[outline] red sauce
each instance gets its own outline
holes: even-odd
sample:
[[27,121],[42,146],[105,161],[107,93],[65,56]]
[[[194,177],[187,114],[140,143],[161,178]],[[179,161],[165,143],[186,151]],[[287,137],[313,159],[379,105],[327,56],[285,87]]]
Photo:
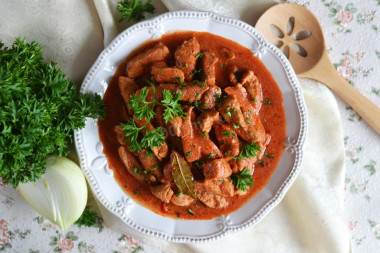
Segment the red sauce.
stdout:
[[[147,42],[135,50],[121,63],[109,85],[103,99],[107,107],[105,120],[98,122],[100,139],[104,147],[103,151],[108,161],[109,167],[113,170],[115,179],[123,190],[127,194],[137,202],[158,214],[174,218],[195,219],[209,219],[235,211],[262,189],[264,188],[276,168],[282,153],[286,129],[286,121],[281,92],[270,72],[258,58],[253,56],[250,50],[233,41],[209,33],[199,32],[177,32],[163,36],[159,39]],[[227,62],[243,70],[253,70],[259,79],[262,87],[264,101],[260,113],[260,117],[267,133],[271,134],[271,140],[266,150],[267,155],[262,157],[263,164],[256,164],[253,177],[254,185],[246,195],[229,197],[230,204],[225,208],[209,208],[198,201],[188,207],[182,207],[171,204],[166,204],[154,196],[147,185],[140,184],[131,177],[120,160],[117,149],[119,145],[113,130],[114,126],[125,121],[125,110],[117,83],[118,77],[125,74],[126,64],[129,59],[160,41],[164,43],[172,52],[185,40],[189,39],[195,35],[201,47],[201,51],[206,50],[214,51],[219,60],[216,66],[216,84],[223,88],[229,84],[226,76],[224,67],[226,63],[219,56],[218,49],[222,47],[231,49],[235,54],[236,58]],[[194,215],[188,213],[189,208],[193,211]]]

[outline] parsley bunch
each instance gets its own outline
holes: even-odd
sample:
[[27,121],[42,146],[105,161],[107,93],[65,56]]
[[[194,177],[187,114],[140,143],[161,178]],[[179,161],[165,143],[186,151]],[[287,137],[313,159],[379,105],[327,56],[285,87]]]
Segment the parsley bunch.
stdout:
[[0,41],[0,164],[0,176],[4,182],[17,186],[18,184],[36,180],[45,173],[46,158],[51,155],[56,156],[66,156],[68,152],[68,145],[72,140],[72,133],[74,129],[84,128],[86,117],[97,118],[104,115],[104,105],[99,94],[93,98],[88,94],[79,94],[73,82],[67,79],[54,62],[43,63],[42,46],[36,42],[27,43],[25,39],[18,38],[10,48],[6,47]]

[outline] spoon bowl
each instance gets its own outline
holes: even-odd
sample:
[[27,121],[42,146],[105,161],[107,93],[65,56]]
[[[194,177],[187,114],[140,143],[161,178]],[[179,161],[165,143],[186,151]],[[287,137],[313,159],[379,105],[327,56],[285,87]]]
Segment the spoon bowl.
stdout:
[[276,5],[267,10],[259,19],[256,24],[256,29],[262,33],[265,37],[279,48],[289,60],[298,76],[313,79],[323,83],[339,96],[359,114],[376,132],[380,134],[380,109],[369,100],[359,93],[356,89],[340,76],[331,62],[327,52],[322,29],[318,20],[307,8],[297,4],[286,3]]

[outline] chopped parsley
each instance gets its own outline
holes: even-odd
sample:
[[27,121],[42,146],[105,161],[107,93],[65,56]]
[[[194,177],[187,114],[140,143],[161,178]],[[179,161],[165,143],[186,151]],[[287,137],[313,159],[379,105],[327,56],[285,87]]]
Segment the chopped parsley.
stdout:
[[201,88],[205,88],[205,85],[207,85],[207,80],[204,80],[204,83],[203,83],[198,80],[194,80],[194,82],[200,86]]
[[193,70],[195,71],[191,73],[190,76],[194,77],[195,75],[199,75],[203,72],[199,69],[195,69],[197,70]]
[[227,137],[231,137],[231,132],[229,131],[225,131],[224,130],[223,135]]
[[187,211],[187,213],[193,216],[194,216],[194,212],[189,208]]
[[186,153],[186,157],[191,156],[193,153],[190,151]]
[[140,176],[141,176],[142,172],[139,168],[138,170],[137,164],[135,164],[134,163],[133,168],[134,173]]
[[272,105],[272,103],[271,99],[267,98],[265,98],[264,101],[264,105]]
[[186,88],[186,84],[180,77],[176,77],[175,79],[180,85],[179,89],[180,88],[182,90],[184,90]]
[[202,58],[204,54],[201,52],[198,53],[194,55],[196,58]]

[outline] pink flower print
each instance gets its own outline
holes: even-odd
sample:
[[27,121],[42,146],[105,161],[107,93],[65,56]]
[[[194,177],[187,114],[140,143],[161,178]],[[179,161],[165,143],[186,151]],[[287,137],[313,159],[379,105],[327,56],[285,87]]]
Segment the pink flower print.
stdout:
[[64,238],[66,237],[61,237],[57,242],[57,244],[59,248],[61,251],[61,252],[65,253],[66,252],[70,252],[73,248],[74,246],[74,242],[70,239]]
[[9,240],[8,224],[7,223],[4,219],[1,219],[0,222],[0,245],[5,245]]
[[343,10],[345,9],[340,9],[340,10],[337,14],[337,18],[341,25],[345,25],[350,23],[353,19],[353,13],[351,11]]
[[352,69],[350,67],[346,66],[345,66],[341,65],[343,66],[339,66],[338,65],[337,70],[342,77],[348,82],[351,79],[352,75]]
[[342,60],[342,66],[347,67],[349,67],[351,64],[350,58],[347,56],[345,56]]
[[358,62],[359,61],[363,58],[364,55],[363,52],[355,52],[355,58]]
[[129,236],[125,236],[125,240],[129,242],[129,243],[135,247],[138,247],[139,245],[139,243],[133,239],[133,238]]
[[349,229],[352,230],[357,226],[357,222],[356,221],[354,222],[355,221],[350,221],[349,224]]

